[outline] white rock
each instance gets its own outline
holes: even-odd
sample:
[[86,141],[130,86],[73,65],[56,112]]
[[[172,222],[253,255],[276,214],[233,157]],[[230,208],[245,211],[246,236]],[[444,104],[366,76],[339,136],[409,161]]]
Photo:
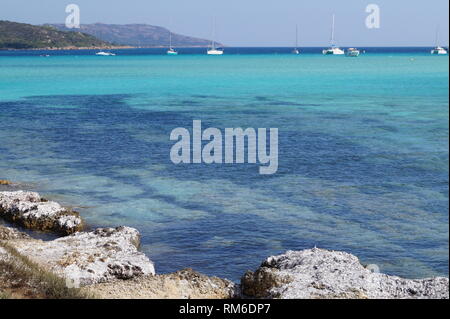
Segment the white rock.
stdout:
[[94,231],[77,233],[69,236],[46,242],[38,240],[14,240],[10,242],[21,254],[25,255],[45,268],[67,279],[74,286],[82,286],[111,281],[115,279],[128,279],[143,275],[155,275],[154,264],[142,253],[138,251],[140,236],[139,232],[135,229],[127,227],[119,227],[99,229]]
[[65,235],[70,234],[82,230],[83,223],[78,213],[68,210],[55,202],[43,200],[37,192],[17,191],[15,192],[0,192],[0,217],[30,229],[45,231],[53,231]]
[[363,266],[355,256],[344,252],[330,251],[316,248],[302,251],[289,251],[282,255],[269,257],[256,272],[246,272],[241,281],[243,294],[250,297],[265,298],[296,299],[336,298],[403,299],[410,298],[425,299],[449,299],[449,278],[434,278],[418,280],[404,279],[397,277],[373,272]]

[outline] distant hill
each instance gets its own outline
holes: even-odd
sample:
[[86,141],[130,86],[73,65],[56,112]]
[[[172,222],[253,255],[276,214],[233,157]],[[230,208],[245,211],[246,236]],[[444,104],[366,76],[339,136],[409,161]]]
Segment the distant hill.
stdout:
[[[142,47],[160,47],[169,45],[169,37],[170,31],[166,28],[144,24],[129,24],[125,25],[109,24],[95,23],[97,24],[89,24],[81,25],[80,31],[94,36],[104,41],[107,41],[115,44]],[[178,47],[208,47],[212,41],[178,34],[172,34],[172,45]],[[73,31],[73,29],[68,29],[62,24],[51,24],[51,26],[63,31]]]
[[93,36],[79,32],[64,32],[50,26],[37,26],[28,24],[5,21],[0,21],[0,49],[51,49],[74,48],[104,48],[111,47],[110,43],[98,39]]

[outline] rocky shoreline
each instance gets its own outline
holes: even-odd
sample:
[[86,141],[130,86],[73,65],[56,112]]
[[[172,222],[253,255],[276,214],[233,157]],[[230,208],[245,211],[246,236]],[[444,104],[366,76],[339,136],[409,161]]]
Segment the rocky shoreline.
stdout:
[[51,231],[63,235],[67,235],[83,230],[83,223],[79,213],[63,207],[58,203],[44,199],[38,193],[23,191],[17,191],[13,192],[0,192],[0,216],[4,219],[17,224],[28,229],[43,231]]
[[405,279],[373,272],[359,262],[358,258],[348,253],[315,248],[301,251],[289,251],[282,255],[267,258],[257,270],[245,272],[239,285],[222,278],[205,276],[189,268],[172,274],[156,274],[154,264],[146,255],[139,251],[140,237],[138,230],[123,226],[115,228],[102,228],[87,232],[82,231],[84,224],[79,214],[63,207],[57,203],[43,199],[38,193],[21,191],[0,192],[0,218],[29,229],[54,232],[64,237],[49,241],[34,239],[15,228],[0,226],[0,261],[13,258],[1,245],[7,245],[39,266],[64,279],[69,287],[77,287],[98,298],[118,298],[205,299],[209,298],[220,299],[238,298],[319,299],[449,299],[449,278],[435,278],[416,280]]
[[67,46],[65,47],[53,47],[31,48],[22,49],[10,48],[0,48],[0,50],[5,51],[55,51],[74,50],[114,50],[129,49],[133,49],[137,47],[129,46],[93,46],[81,47],[71,46]]
[[[62,51],[75,50],[73,51],[80,50],[112,50],[135,49],[157,49],[166,48],[168,47],[163,45],[157,46],[128,46],[100,46],[80,47],[70,46],[57,48],[53,47],[35,48],[20,49],[6,48],[0,48],[0,51]],[[183,48],[208,48],[208,46],[201,45],[195,46],[197,45],[192,45],[188,46],[183,46]],[[221,47],[226,47],[225,45]]]
[[375,272],[369,267],[362,265],[357,257],[345,252],[332,251],[316,248],[300,251],[289,251],[284,254],[267,258],[255,272],[249,271],[241,278],[242,294],[256,298],[297,299],[449,299],[449,278],[434,278],[414,280],[391,276]]

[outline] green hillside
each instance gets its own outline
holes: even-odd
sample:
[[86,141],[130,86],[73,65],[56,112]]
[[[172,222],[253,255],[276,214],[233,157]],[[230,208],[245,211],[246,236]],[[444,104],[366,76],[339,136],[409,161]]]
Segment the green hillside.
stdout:
[[0,21],[0,49],[27,49],[62,48],[73,47],[77,48],[84,47],[104,47],[111,46],[111,44],[107,42],[99,40],[93,36],[79,32],[70,32],[60,31],[53,27],[49,26],[36,26],[28,24],[5,21]]

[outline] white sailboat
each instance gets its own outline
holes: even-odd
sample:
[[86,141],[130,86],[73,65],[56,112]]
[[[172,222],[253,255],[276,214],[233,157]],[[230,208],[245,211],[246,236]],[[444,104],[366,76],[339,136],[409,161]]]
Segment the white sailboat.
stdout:
[[444,48],[439,45],[439,27],[438,25],[436,32],[436,36],[435,43],[436,47],[431,51],[431,54],[436,55],[444,55],[448,54],[448,51]]
[[298,48],[298,25],[296,25],[296,41],[294,50],[291,52],[296,55],[300,54],[300,52]]
[[167,52],[167,55],[178,55],[178,53],[172,46],[172,33],[173,32],[169,31],[169,48]]
[[332,23],[331,42],[331,47],[327,49],[323,50],[323,54],[326,55],[345,55],[345,53],[343,50],[336,46],[335,41],[335,16],[333,13]]
[[216,29],[216,23],[214,19],[213,28],[213,32],[212,39],[211,48],[207,50],[207,54],[210,55],[223,55],[224,51],[221,49],[216,47],[215,37]]

